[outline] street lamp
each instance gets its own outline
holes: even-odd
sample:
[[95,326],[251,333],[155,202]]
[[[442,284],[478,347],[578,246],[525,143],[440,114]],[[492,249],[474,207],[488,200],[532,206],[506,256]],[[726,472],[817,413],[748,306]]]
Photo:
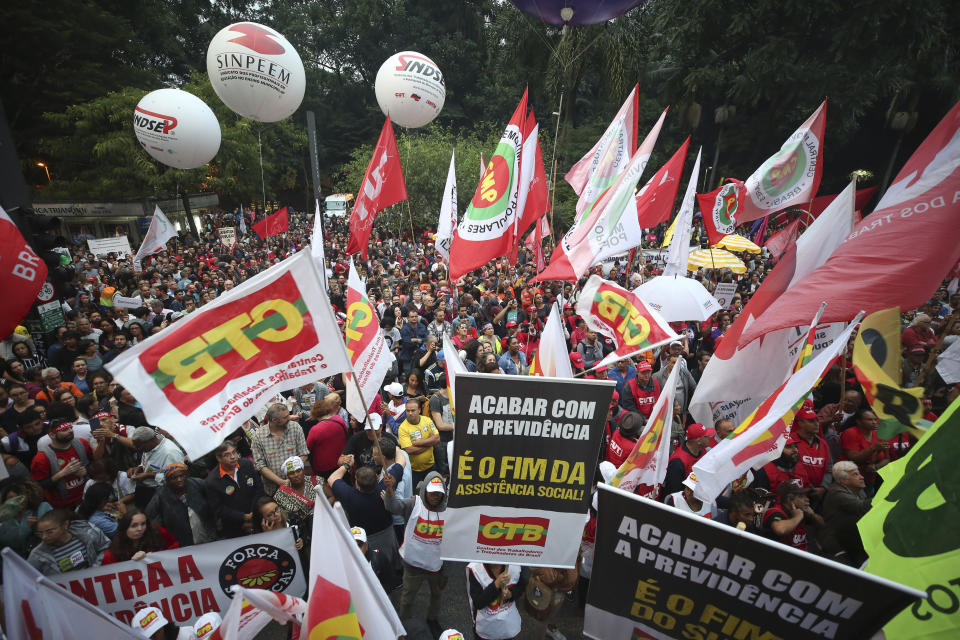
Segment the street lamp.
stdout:
[[46,175],[48,179],[48,185],[51,181],[51,178],[48,166],[44,163],[42,162],[38,162],[37,161],[36,166],[44,168]]

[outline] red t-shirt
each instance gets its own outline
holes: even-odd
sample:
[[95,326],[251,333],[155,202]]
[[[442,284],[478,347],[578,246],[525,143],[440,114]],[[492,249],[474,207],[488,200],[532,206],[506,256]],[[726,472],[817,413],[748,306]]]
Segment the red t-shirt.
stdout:
[[337,462],[345,447],[350,431],[340,416],[333,416],[319,422],[310,429],[305,442],[310,453],[312,467],[317,474],[335,469]]
[[606,460],[612,463],[618,468],[630,454],[637,441],[624,437],[618,429],[610,439],[606,454]]
[[798,445],[798,450],[800,457],[800,464],[805,468],[810,484],[809,486],[816,487],[821,486],[830,462],[830,457],[829,448],[826,442],[818,436],[814,436],[813,444],[812,445],[801,439]]
[[770,486],[770,490],[775,493],[779,485],[784,482],[790,482],[799,486],[808,488],[812,486],[805,467],[802,463],[798,463],[793,470],[788,472],[781,469],[772,462],[766,464],[763,468],[768,478]]
[[[846,451],[862,451],[867,449],[875,442],[877,442],[879,437],[875,431],[871,433],[871,438],[867,439],[859,428],[855,426],[846,429],[841,434],[841,447],[843,452],[842,456],[844,460],[849,460],[846,455]],[[885,451],[881,450],[873,453],[870,457],[859,464],[860,470],[867,484],[872,484],[876,477],[876,472],[867,468],[867,464],[876,463],[882,460],[886,457]]]
[[[83,498],[83,488],[86,482],[86,477],[73,475],[62,479],[66,482],[67,492],[66,500],[61,495],[59,489],[59,482],[50,484],[45,490],[45,500],[55,507],[67,507],[76,506]],[[79,459],[77,452],[71,444],[68,449],[61,451],[54,449],[57,455],[58,469],[51,470],[49,459],[43,452],[38,452],[31,463],[31,477],[38,482],[48,479],[57,472],[75,459]],[[92,451],[86,440],[77,438],[86,451],[88,462],[92,459]]]
[[[805,525],[802,521],[793,531],[782,536],[777,536],[776,539],[783,544],[790,546],[797,549],[806,551],[808,549],[807,538],[807,533]],[[791,519],[779,503],[768,510],[764,516],[763,522],[765,527],[771,528],[771,524],[779,520],[787,520]]]

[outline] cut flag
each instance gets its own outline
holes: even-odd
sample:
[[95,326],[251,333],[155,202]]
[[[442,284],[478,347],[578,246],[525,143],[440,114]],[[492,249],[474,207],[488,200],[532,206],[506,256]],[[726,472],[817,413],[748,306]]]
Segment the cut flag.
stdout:
[[683,277],[687,275],[693,217],[693,211],[696,193],[695,192],[700,170],[702,148],[700,148],[688,182],[687,188],[678,213],[673,225],[674,230],[671,236],[666,262],[662,275]]
[[554,303],[551,309],[543,329],[537,352],[530,366],[530,375],[552,377],[573,378],[573,372],[567,350],[558,304]]
[[350,232],[346,253],[350,255],[359,252],[363,260],[367,260],[369,239],[376,213],[396,203],[408,198],[398,150],[390,117],[387,116],[362,182],[352,210],[349,224]]
[[454,233],[451,249],[450,270],[450,279],[455,281],[472,270],[483,265],[495,257],[510,256],[517,241],[515,234],[518,212],[521,159],[527,103],[526,89],[480,181],[462,220]]
[[729,177],[726,182],[714,191],[696,196],[708,238],[710,246],[715,246],[727,235],[734,233],[743,207],[745,192],[745,187],[743,182]]
[[746,193],[743,199],[742,214],[733,220],[734,226],[792,206],[807,206],[816,194],[821,179],[827,104],[826,99],[818,108],[786,141],[778,152],[769,158],[752,174],[744,182]]
[[631,92],[603,134],[590,151],[567,172],[565,179],[571,186],[579,198],[576,208],[578,216],[582,215],[616,180],[629,164],[637,147],[638,102],[638,84]]
[[772,258],[776,261],[795,243],[798,237],[800,228],[800,219],[797,218],[786,226],[770,237],[763,246],[768,250]]
[[676,380],[680,367],[675,365],[663,385],[662,390],[653,407],[649,418],[632,451],[617,470],[609,484],[631,493],[642,484],[650,488],[640,495],[652,494],[655,498],[657,485],[662,484],[666,474],[668,462],[672,452],[670,435],[672,430],[674,400],[676,393]]
[[442,198],[435,242],[435,248],[449,264],[450,250],[454,229],[456,228],[458,207],[457,200],[457,187],[455,167],[455,151],[452,151],[447,177]]
[[614,283],[593,274],[583,287],[577,300],[576,313],[586,321],[588,327],[612,339],[617,348],[601,360],[594,368],[599,368],[621,359],[655,348],[678,339],[678,336],[660,314],[650,308],[634,294]]
[[641,228],[650,229],[669,219],[679,187],[679,182],[685,162],[690,140],[689,136],[669,160],[658,170],[636,195],[636,201],[638,224]]
[[289,224],[288,207],[283,207],[260,221],[252,225],[252,229],[264,240],[269,237],[289,231]]
[[[802,315],[810,298],[826,299],[830,305],[825,315],[827,322],[849,320],[855,309],[863,308],[868,312],[896,306],[905,309],[914,309],[930,298],[960,257],[960,199],[954,196],[960,189],[960,102],[953,107],[902,168],[873,213],[865,218],[825,263],[791,288],[791,295],[759,317],[744,333],[743,340],[749,342],[771,331],[794,325]],[[905,242],[923,242],[923,251],[904,251]]]
[[[515,218],[514,237],[518,240],[526,230],[549,210],[549,198],[538,135],[539,129],[532,110],[526,120],[523,146],[518,199],[518,210],[522,214]],[[518,247],[516,240],[513,244],[509,258],[511,264],[516,262]]]
[[[365,283],[360,277],[351,257],[351,266],[348,279],[344,341],[351,364],[351,370],[343,373],[346,392],[346,407],[349,413],[361,423],[366,421],[366,409],[370,406],[391,366],[391,360],[384,336],[380,329],[378,316],[368,298]],[[357,388],[358,384],[362,393],[362,398],[358,393]],[[355,375],[357,384],[352,384]]]
[[[845,329],[830,346],[822,350],[811,360],[786,380],[745,420],[734,431],[729,437],[722,440],[696,461],[687,480],[692,485],[695,496],[706,502],[713,502],[729,483],[740,477],[749,469],[757,469],[780,456],[789,434],[789,427],[795,415],[810,392],[819,382],[835,359],[844,349],[855,327],[855,322]],[[815,325],[807,334],[805,343],[816,337]]]
[[0,206],[0,288],[3,292],[5,312],[0,316],[0,335],[8,336],[28,313],[46,279],[48,271],[47,265],[36,254],[4,209]]
[[564,280],[576,281],[592,266],[641,244],[644,230],[640,228],[637,215],[636,189],[660,132],[667,112],[665,110],[624,169],[590,207],[579,213],[575,222],[558,244],[546,269],[530,281]]
[[317,500],[314,512],[312,535],[315,541],[323,540],[323,544],[314,544],[311,551],[309,578],[310,592],[303,628],[308,638],[378,639],[400,637],[406,633],[396,612],[368,561],[362,554],[349,530],[334,514],[334,510],[326,500]]
[[[752,411],[786,379],[796,361],[796,353],[807,332],[806,325],[792,327],[764,336],[762,340],[747,344],[741,340],[746,327],[767,309],[784,303],[788,297],[783,294],[793,285],[824,262],[841,243],[853,227],[854,219],[853,202],[854,186],[852,182],[820,217],[788,249],[717,344],[691,400],[690,411],[698,423],[711,424],[720,419],[730,419],[736,424],[742,423]],[[835,325],[821,325],[822,338],[818,340],[817,346],[827,346],[843,326]],[[808,310],[808,317],[798,322],[808,322],[813,310]]]
[[142,259],[146,257],[162,251],[165,247],[167,242],[172,238],[177,237],[178,233],[175,226],[167,218],[158,206],[155,206],[155,210],[153,215],[147,232],[134,258],[134,262],[139,264]]
[[900,384],[901,325],[899,308],[895,307],[870,314],[865,318],[855,339],[852,362],[854,372],[867,400],[880,422],[877,431],[880,438],[889,439],[908,430],[919,439],[923,432],[915,428],[920,425],[924,415],[922,400],[924,392],[922,387],[903,388]]

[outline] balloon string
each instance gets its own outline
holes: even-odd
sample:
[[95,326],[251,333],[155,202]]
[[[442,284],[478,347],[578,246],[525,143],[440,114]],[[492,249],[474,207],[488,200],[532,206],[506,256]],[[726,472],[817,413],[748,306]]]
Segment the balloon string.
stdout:
[[261,132],[259,128],[257,131],[258,139],[258,150],[260,166],[262,195],[263,203],[263,214],[266,215],[267,205],[266,207],[265,185],[263,161],[262,150]]

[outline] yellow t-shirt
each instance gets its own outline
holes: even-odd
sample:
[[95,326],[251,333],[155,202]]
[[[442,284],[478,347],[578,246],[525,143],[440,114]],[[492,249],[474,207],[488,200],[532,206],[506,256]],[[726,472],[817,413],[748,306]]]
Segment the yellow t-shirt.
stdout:
[[[401,448],[410,447],[414,441],[430,437],[433,433],[440,434],[431,419],[421,416],[417,424],[411,424],[408,420],[404,420],[398,428],[398,440]],[[434,464],[433,447],[419,454],[409,454],[412,470],[420,472],[430,469]]]

